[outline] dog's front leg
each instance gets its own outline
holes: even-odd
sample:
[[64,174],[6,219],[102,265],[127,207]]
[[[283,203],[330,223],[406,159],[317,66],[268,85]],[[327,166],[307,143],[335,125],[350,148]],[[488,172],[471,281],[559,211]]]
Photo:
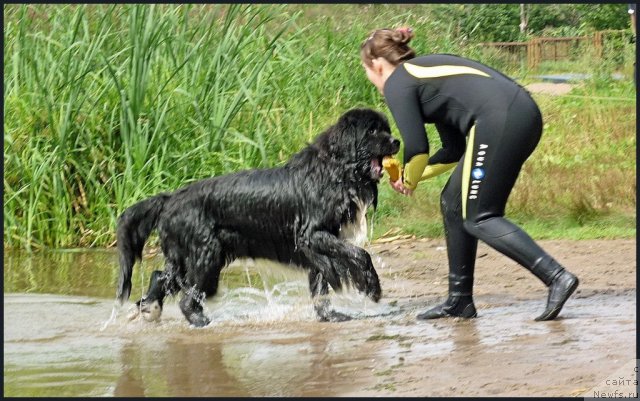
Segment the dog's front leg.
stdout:
[[180,308],[184,315],[191,324],[197,327],[203,327],[208,325],[211,321],[204,313],[203,304],[205,297],[205,293],[199,291],[194,287],[185,289],[185,293],[179,303]]
[[[334,283],[338,277],[338,288],[342,284],[339,282],[345,280],[353,282],[356,288],[360,291],[365,293],[373,301],[378,302],[382,294],[378,276],[372,263],[371,258],[367,251],[340,239],[330,233],[323,231],[319,231],[311,234],[309,245],[312,251],[330,258],[330,269],[325,268],[325,275],[330,285],[336,289]],[[332,277],[333,273],[336,277]]]

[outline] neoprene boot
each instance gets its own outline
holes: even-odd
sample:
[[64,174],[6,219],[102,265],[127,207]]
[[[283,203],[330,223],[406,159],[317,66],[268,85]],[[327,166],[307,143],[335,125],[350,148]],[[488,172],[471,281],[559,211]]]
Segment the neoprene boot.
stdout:
[[[449,282],[448,297],[445,302],[417,315],[417,319],[433,319],[447,317],[458,317],[469,318],[476,317],[477,313],[473,302],[472,293],[478,239],[467,232],[463,225],[461,192],[459,188],[461,174],[454,172],[443,189],[440,203],[444,225],[449,272],[448,278]],[[462,170],[462,163],[459,163],[455,170]]]
[[473,276],[463,276],[451,273],[449,275],[449,296],[445,302],[417,315],[417,319],[425,320],[446,317],[454,317],[473,318],[477,316],[477,312],[473,303],[472,294]]
[[578,278],[563,267],[549,255],[545,255],[537,260],[531,269],[531,272],[548,286],[549,290],[547,303],[545,311],[539,316],[534,319],[537,321],[543,321],[555,319],[560,312],[564,304],[580,284]]
[[524,266],[543,282],[549,289],[548,301],[545,311],[534,320],[538,321],[554,319],[560,312],[565,302],[576,289],[579,282],[576,276],[569,272],[548,254],[523,231],[512,223],[502,217],[492,217],[473,224],[465,222],[465,227],[490,246]]

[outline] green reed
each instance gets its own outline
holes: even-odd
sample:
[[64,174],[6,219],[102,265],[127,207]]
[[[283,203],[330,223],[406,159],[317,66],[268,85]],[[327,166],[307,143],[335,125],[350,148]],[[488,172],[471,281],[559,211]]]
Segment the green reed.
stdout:
[[[359,60],[359,45],[373,28],[411,25],[418,35],[412,43],[418,53],[449,52],[472,56],[488,63],[501,61],[495,55],[483,53],[456,36],[455,24],[430,16],[431,5],[10,5],[4,6],[4,116],[4,246],[28,248],[112,245],[117,215],[134,202],[162,191],[171,191],[195,180],[248,168],[279,166],[350,107],[374,107],[390,116],[383,99],[366,79]],[[377,221],[392,221],[399,216],[413,216],[437,222],[437,196],[441,182],[433,181],[412,200],[400,199],[383,183]],[[616,134],[612,144],[607,131],[627,132],[631,121],[609,117],[613,109],[589,103],[580,116],[597,121],[591,138],[594,147],[621,147],[623,152],[636,145]],[[572,121],[566,121],[565,104],[546,99],[552,135],[572,139]],[[531,214],[549,209],[547,203],[559,201],[545,196],[541,190],[521,191],[519,207]],[[619,195],[609,208],[618,209],[636,203],[622,186],[634,169],[625,163],[612,191]],[[550,179],[542,161],[531,161],[536,167],[532,188]],[[560,156],[560,165],[577,156],[581,150],[571,145]],[[565,196],[552,212],[561,216],[573,202]],[[569,168],[559,185],[567,185],[575,176]],[[576,210],[585,204],[575,200]]]

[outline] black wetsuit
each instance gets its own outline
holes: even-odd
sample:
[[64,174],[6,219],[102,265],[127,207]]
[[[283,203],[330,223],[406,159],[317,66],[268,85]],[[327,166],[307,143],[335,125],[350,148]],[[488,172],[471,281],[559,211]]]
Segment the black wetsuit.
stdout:
[[405,170],[415,157],[430,153],[424,123],[434,123],[444,146],[428,158],[429,165],[458,163],[441,194],[441,207],[443,215],[450,269],[449,282],[449,295],[470,295],[472,291],[473,275],[478,239],[526,267],[547,285],[564,269],[542,249],[521,229],[503,217],[507,200],[523,164],[538,144],[542,130],[542,117],[538,107],[527,91],[507,76],[481,63],[453,55],[435,54],[415,58],[399,64],[384,85],[384,95],[403,139]]

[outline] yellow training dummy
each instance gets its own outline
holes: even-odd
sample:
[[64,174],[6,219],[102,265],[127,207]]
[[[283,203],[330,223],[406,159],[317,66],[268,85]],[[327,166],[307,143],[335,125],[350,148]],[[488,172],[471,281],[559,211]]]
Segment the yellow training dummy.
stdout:
[[[407,177],[405,177],[405,186],[412,187],[409,189],[414,189],[418,182],[436,176],[445,172],[456,166],[457,163],[428,165],[424,166],[421,165],[428,163],[428,157],[422,157],[419,164],[423,169],[422,173],[415,183],[411,182],[410,185],[407,185]],[[402,167],[397,159],[388,156],[384,158],[382,164],[389,175],[392,182],[397,181],[402,175]],[[425,154],[420,156],[426,156]]]
[[396,159],[392,157],[388,156],[383,158],[382,164],[385,169],[389,175],[392,182],[396,181],[400,178],[401,174],[401,169],[400,162]]

